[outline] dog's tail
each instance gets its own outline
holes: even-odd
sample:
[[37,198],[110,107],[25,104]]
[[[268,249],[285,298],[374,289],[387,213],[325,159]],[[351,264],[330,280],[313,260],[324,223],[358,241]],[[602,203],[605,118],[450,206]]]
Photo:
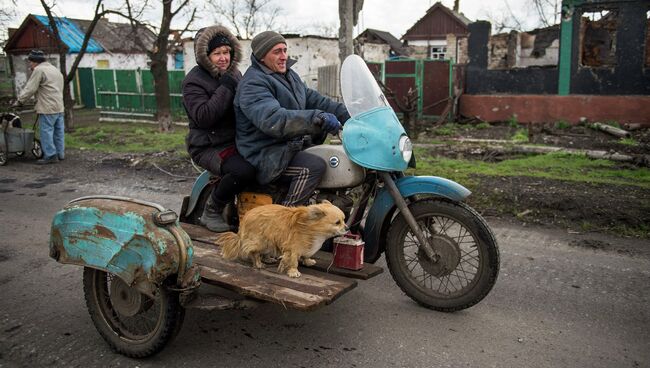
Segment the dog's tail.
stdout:
[[217,238],[217,243],[221,245],[222,249],[222,254],[224,259],[233,260],[239,258],[240,254],[241,246],[241,241],[237,233],[231,232],[226,232],[220,234]]

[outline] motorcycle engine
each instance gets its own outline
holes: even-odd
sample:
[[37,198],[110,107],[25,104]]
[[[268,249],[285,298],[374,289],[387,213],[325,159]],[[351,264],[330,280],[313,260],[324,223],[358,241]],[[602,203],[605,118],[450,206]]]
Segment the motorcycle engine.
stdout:
[[345,220],[347,221],[353,207],[354,202],[352,197],[341,191],[332,192],[328,191],[321,191],[314,197],[317,203],[323,200],[327,200],[328,201],[343,211],[345,215]]

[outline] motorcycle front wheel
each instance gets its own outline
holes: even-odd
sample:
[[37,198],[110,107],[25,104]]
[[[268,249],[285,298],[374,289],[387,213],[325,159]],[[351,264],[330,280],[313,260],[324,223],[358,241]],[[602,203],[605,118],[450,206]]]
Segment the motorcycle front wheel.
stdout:
[[409,208],[423,233],[433,247],[438,259],[430,259],[419,246],[419,241],[401,214],[397,215],[390,226],[386,248],[387,265],[393,278],[405,294],[420,304],[428,308],[445,312],[451,312],[469,308],[483,299],[495,284],[499,269],[499,251],[495,237],[482,217],[470,207],[464,204],[443,199],[427,199],[410,204]]
[[177,294],[160,287],[154,300],[129,286],[118,277],[110,273],[85,267],[83,277],[84,291],[87,307],[93,323],[100,334],[113,350],[126,356],[134,358],[141,358],[153,355],[161,350],[179,332],[184,316],[184,309],[180,306]]

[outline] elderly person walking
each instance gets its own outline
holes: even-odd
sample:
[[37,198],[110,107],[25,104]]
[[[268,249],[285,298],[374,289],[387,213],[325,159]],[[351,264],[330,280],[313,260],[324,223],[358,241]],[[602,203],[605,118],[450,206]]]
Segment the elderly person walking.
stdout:
[[350,117],[344,105],[323,96],[308,87],[291,68],[296,61],[288,58],[287,44],[283,36],[273,31],[266,31],[255,36],[252,41],[251,65],[240,83],[235,100],[235,107],[237,115],[237,149],[257,170],[257,180],[262,184],[275,182],[289,185],[289,190],[282,204],[288,206],[305,205],[320,182],[326,170],[326,163],[319,157],[302,150],[314,144],[321,144],[328,133],[335,134],[342,128],[340,121],[344,122]]
[[255,168],[238,153],[235,146],[235,116],[233,101],[241,75],[237,67],[241,54],[238,39],[222,26],[211,26],[198,31],[195,40],[195,54],[197,65],[186,76],[182,85],[183,103],[189,119],[189,132],[186,139],[188,150],[193,161],[221,178],[206,204],[200,221],[211,231],[220,232],[230,231],[230,227],[224,220],[222,213],[229,202],[249,184],[255,182]]
[[64,139],[64,113],[63,91],[64,81],[62,73],[50,63],[48,63],[42,50],[32,50],[28,57],[29,65],[32,73],[25,86],[19,95],[14,106],[22,105],[33,95],[36,99],[35,110],[38,115],[38,119],[40,130],[40,138],[43,155],[42,159],[36,160],[37,164],[46,164],[55,163],[65,158]]

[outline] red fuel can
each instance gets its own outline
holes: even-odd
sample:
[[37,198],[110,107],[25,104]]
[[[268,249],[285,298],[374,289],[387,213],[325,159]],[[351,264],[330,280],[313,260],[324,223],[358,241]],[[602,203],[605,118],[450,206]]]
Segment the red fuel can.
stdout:
[[334,266],[352,270],[359,270],[363,268],[364,250],[364,246],[365,244],[359,235],[348,233],[334,239],[333,243],[334,255]]

